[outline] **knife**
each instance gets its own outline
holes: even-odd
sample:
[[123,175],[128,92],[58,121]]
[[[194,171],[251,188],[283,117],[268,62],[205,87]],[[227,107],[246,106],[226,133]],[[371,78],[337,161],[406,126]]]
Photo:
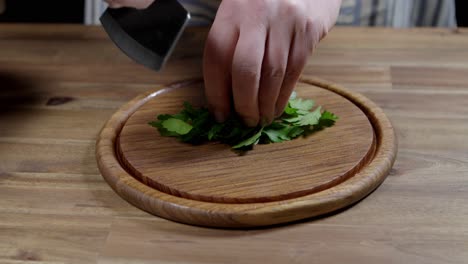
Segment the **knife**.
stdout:
[[128,56],[138,63],[156,71],[160,71],[168,60],[176,44],[190,20],[190,13],[176,0],[155,0],[147,9],[122,8],[114,9],[108,8],[103,14],[100,19],[103,26],[112,41]]

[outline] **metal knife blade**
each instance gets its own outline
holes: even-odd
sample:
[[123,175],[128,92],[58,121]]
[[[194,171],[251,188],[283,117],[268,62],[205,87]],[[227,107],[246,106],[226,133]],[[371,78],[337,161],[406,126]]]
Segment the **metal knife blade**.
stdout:
[[105,30],[113,42],[128,56],[138,63],[156,71],[160,71],[168,60],[176,44],[190,20],[190,13],[176,0],[156,0],[147,8],[142,10],[131,8],[107,9],[100,18],[100,20]]

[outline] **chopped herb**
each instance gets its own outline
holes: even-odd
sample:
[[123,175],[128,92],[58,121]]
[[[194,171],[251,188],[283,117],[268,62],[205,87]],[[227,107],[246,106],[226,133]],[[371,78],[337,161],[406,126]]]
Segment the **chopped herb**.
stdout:
[[267,126],[260,126],[253,128],[245,126],[238,116],[231,117],[223,123],[217,123],[213,117],[206,108],[195,108],[189,103],[185,101],[183,110],[179,113],[174,115],[159,115],[156,121],[150,122],[149,125],[157,128],[162,136],[176,137],[183,142],[198,144],[208,141],[219,141],[230,145],[233,149],[240,150],[247,150],[258,144],[278,143],[291,140],[299,137],[312,134],[312,133],[334,125],[338,118],[335,114],[324,110],[319,106],[314,109],[314,101],[306,99],[297,98],[295,93],[293,93],[284,111],[283,115]]

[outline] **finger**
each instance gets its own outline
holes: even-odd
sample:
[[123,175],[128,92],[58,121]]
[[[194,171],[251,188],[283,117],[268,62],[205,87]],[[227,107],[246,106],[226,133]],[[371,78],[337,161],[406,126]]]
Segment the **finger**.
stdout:
[[288,62],[285,74],[280,92],[276,104],[275,109],[275,115],[276,117],[280,116],[283,112],[287,104],[291,94],[295,87],[304,67],[306,64],[310,51],[310,41],[311,40],[307,39],[305,27],[303,28],[297,28],[294,33],[292,40],[288,58]]
[[109,7],[114,8],[127,7],[131,7],[139,9],[144,9],[150,6],[154,1],[155,0],[104,0],[108,3]]
[[266,29],[261,26],[252,27],[246,26],[241,29],[239,39],[234,54],[232,68],[232,90],[235,108],[236,111],[248,126],[257,126],[259,119],[258,94],[261,71],[265,48],[266,36]]
[[114,0],[105,0],[105,1],[111,9],[112,8],[120,8],[123,6],[121,5],[116,1]]
[[203,63],[203,71],[205,83],[205,95],[210,109],[215,116],[217,121],[221,122],[225,121],[228,116],[231,109],[231,72],[232,60],[234,52],[239,35],[238,30],[229,25],[227,20],[219,19],[215,19],[214,23],[209,33],[205,47]]
[[[272,122],[275,116],[275,110],[276,104],[282,85],[288,62],[289,51],[292,37],[292,31],[282,25],[285,23],[281,24],[270,28],[268,36],[264,59],[263,60],[261,77],[258,102],[259,102],[260,119],[263,124],[268,124]],[[287,36],[286,32],[290,32],[291,36]]]

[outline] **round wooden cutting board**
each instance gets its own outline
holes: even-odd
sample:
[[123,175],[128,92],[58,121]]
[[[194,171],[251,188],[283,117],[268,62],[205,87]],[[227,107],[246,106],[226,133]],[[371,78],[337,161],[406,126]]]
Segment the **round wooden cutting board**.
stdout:
[[198,107],[203,105],[203,82],[196,80],[174,84],[140,96],[123,106],[105,125],[97,141],[96,154],[101,173],[113,189],[122,197],[139,208],[159,216],[189,224],[218,227],[245,227],[270,225],[287,222],[324,214],[347,206],[362,199],[379,185],[386,177],[394,162],[397,146],[393,128],[381,109],[363,96],[338,86],[314,79],[300,81],[296,89],[298,97],[312,99],[319,105],[341,117],[334,126],[307,137],[281,143],[255,146],[254,150],[242,155],[231,150],[229,146],[219,143],[208,143],[196,146],[180,142],[173,138],[160,136],[156,129],[147,124],[161,114],[172,114],[180,111],[183,102],[187,101]]

